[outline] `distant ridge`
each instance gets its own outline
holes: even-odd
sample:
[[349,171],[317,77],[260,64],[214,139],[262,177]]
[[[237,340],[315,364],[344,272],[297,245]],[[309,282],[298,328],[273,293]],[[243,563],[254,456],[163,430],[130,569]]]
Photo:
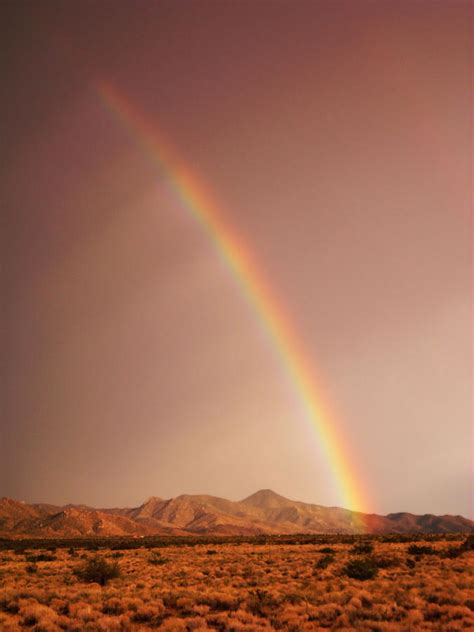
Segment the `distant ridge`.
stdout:
[[168,500],[153,496],[137,507],[129,508],[97,509],[83,505],[58,506],[47,504],[29,504],[7,498],[0,499],[0,537],[69,537],[171,535],[242,535],[306,533],[310,534],[333,533],[351,534],[360,533],[419,533],[470,532],[474,530],[474,522],[461,516],[446,515],[438,516],[430,514],[419,515],[403,512],[385,515],[365,514],[336,507],[328,507],[291,500],[265,488],[238,502],[208,495],[182,495]]

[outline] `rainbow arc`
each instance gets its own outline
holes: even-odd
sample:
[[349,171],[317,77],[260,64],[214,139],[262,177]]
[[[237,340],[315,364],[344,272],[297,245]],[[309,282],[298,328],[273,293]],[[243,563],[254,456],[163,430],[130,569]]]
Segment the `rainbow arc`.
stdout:
[[102,101],[126,129],[130,132],[149,158],[166,177],[168,183],[183,206],[205,233],[236,281],[241,293],[266,331],[297,396],[307,421],[316,432],[318,441],[337,486],[340,504],[345,508],[360,511],[368,511],[368,503],[357,477],[355,465],[338,427],[337,421],[323,395],[323,389],[318,382],[314,368],[297,333],[283,305],[278,300],[249,246],[225,220],[219,206],[202,180],[179,155],[155,124],[150,124],[111,83],[101,82],[98,89]]

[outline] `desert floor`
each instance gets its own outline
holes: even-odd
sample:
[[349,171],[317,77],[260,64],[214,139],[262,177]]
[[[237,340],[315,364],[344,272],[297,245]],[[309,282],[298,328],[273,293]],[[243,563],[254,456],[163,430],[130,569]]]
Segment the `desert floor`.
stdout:
[[[36,632],[99,630],[105,631],[158,629],[163,630],[315,630],[326,629],[351,630],[474,630],[473,553],[466,545],[466,535],[456,540],[424,542],[385,542],[375,538],[357,543],[257,545],[247,543],[164,547],[93,551],[82,548],[17,549],[0,551],[0,630],[7,631],[27,628]],[[119,575],[102,586],[81,575],[90,559],[99,559],[118,566]],[[354,574],[375,575],[370,579],[357,579],[347,575]]]

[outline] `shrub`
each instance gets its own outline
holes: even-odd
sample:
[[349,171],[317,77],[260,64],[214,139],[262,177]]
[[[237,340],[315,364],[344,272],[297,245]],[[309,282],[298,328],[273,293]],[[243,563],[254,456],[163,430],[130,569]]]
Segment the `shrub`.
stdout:
[[474,550],[474,534],[469,534],[466,539],[462,545],[463,550]]
[[269,611],[274,610],[278,603],[269,593],[263,590],[258,589],[254,592],[250,590],[247,602],[247,608],[250,613],[256,616],[265,617]]
[[37,565],[33,563],[32,564],[28,564],[26,567],[26,571],[30,574],[32,574],[37,573],[38,569]]
[[[206,605],[210,608],[211,611],[216,612],[236,611],[239,607],[240,603],[239,600],[235,599],[230,596],[219,594],[217,595],[208,595],[203,598],[198,600],[199,604]],[[257,591],[258,593],[263,591]],[[253,594],[251,591],[249,594]],[[262,601],[265,601],[264,597]]]
[[118,563],[110,563],[101,557],[96,557],[88,560],[83,567],[75,572],[76,576],[83,581],[92,583],[93,582],[97,583],[103,586],[110,580],[120,576],[120,569]]
[[329,554],[322,556],[316,563],[315,567],[319,569],[324,569],[328,567],[334,560],[334,555],[330,554]]
[[17,601],[11,600],[6,596],[0,600],[0,609],[5,612],[14,615],[18,614],[20,609],[20,605]]
[[106,602],[102,605],[102,611],[104,614],[117,616],[124,612],[124,607],[120,599],[116,598],[111,598]]
[[30,555],[26,557],[26,561],[33,563],[55,561],[57,557],[53,555],[48,553],[41,553],[37,555]]
[[372,579],[378,574],[378,568],[376,562],[371,558],[363,558],[361,559],[355,559],[350,561],[343,569],[344,574],[351,578],[361,580],[367,580]]
[[333,548],[329,547],[323,547],[319,549],[318,552],[328,554],[334,554],[335,552],[335,550]]
[[372,543],[368,542],[360,542],[362,543],[355,544],[350,551],[350,553],[358,555],[370,555],[373,551],[374,547]]
[[391,555],[384,556],[378,555],[373,558],[375,563],[379,569],[386,569],[400,566],[401,560],[399,557]]
[[166,558],[162,557],[160,553],[158,552],[154,552],[149,558],[148,560],[150,564],[157,565],[162,565],[166,564],[169,560]]
[[414,544],[413,544],[408,547],[407,552],[411,555],[435,555],[438,553],[437,552],[433,547],[429,546],[421,546]]
[[31,627],[37,624],[38,623],[38,619],[36,615],[34,614],[29,614],[25,615],[21,623],[23,627]]
[[156,611],[150,606],[143,606],[131,615],[131,621],[135,623],[140,623],[152,625],[154,627],[155,627],[161,624],[164,618],[162,614]]
[[453,559],[457,558],[461,556],[464,550],[460,547],[450,547],[444,551],[444,557],[448,558],[449,559]]

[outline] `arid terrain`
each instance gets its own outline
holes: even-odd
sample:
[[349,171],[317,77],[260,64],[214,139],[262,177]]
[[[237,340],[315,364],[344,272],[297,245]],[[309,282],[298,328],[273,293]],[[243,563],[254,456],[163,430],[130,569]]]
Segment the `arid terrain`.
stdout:
[[6,632],[26,628],[38,632],[70,631],[185,630],[320,630],[324,629],[357,630],[439,630],[444,632],[474,629],[473,536],[453,534],[445,536],[315,536],[311,539],[294,536],[285,539],[269,538],[264,544],[249,538],[230,542],[216,538],[146,542],[139,539],[99,541],[0,541],[0,629]]
[[405,512],[394,513],[386,515],[366,514],[338,507],[328,507],[288,499],[270,490],[261,490],[240,501],[233,501],[208,495],[183,495],[169,499],[152,497],[137,507],[98,509],[82,505],[57,506],[48,504],[29,504],[6,498],[0,499],[0,537],[70,537],[107,536],[198,535],[202,534],[233,535],[323,533],[344,534],[371,533],[375,534],[420,532],[427,533],[468,532],[473,530],[474,522],[461,516],[446,515],[438,516],[430,514],[418,515]]

